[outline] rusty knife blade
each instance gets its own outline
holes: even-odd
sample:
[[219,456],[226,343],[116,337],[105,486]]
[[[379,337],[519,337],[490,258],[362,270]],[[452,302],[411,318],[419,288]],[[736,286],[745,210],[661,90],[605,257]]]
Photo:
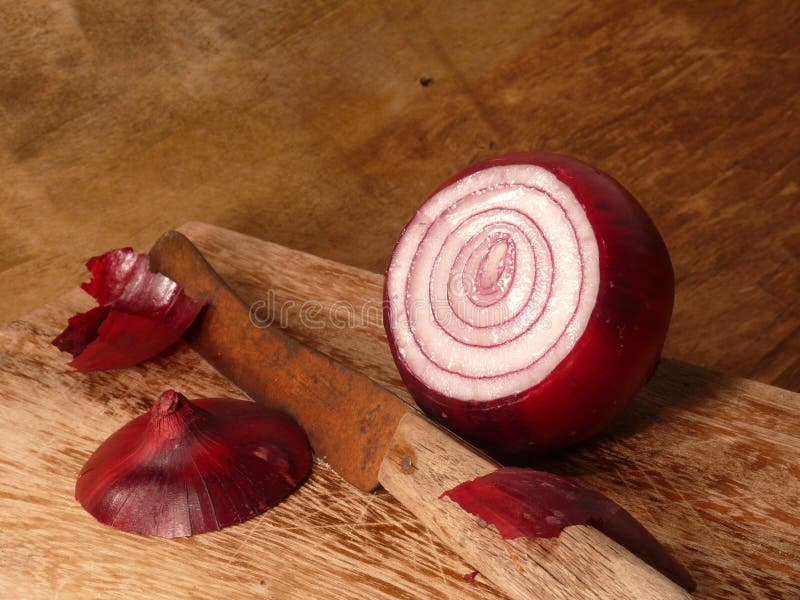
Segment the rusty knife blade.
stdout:
[[151,268],[166,275],[183,286],[190,297],[207,300],[208,305],[184,336],[193,348],[219,371],[257,401],[290,414],[306,431],[313,449],[345,479],[362,490],[370,491],[378,487],[378,471],[400,418],[412,409],[396,396],[362,374],[287,335],[276,327],[261,328],[251,322],[249,309],[221,278],[187,237],[176,231],[169,231],[158,240],[150,251]]

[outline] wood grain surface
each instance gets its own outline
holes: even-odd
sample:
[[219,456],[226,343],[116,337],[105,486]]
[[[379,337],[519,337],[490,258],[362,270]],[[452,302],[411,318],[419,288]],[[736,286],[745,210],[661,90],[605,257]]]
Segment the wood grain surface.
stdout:
[[[261,517],[218,533],[170,542],[121,533],[96,523],[71,497],[78,470],[99,443],[133,416],[142,413],[166,387],[177,387],[191,397],[241,393],[183,346],[136,368],[109,373],[67,374],[64,358],[49,343],[73,311],[90,306],[89,297],[77,290],[0,329],[0,386],[5,412],[0,435],[0,597],[118,597],[409,598],[501,598],[480,575],[470,584],[461,577],[473,570],[448,551],[387,493],[359,494],[318,460],[310,482],[289,500]],[[800,396],[783,390],[666,359],[647,388],[606,435],[538,465],[577,478],[610,495],[646,524],[688,567],[698,582],[697,598],[791,598],[800,595],[800,552],[796,533],[800,524]],[[329,354],[348,363],[407,398],[392,363],[380,321],[380,276],[201,224],[181,228],[264,321],[270,311],[278,311],[274,324]]]
[[565,528],[557,539],[533,540],[522,537],[510,540],[503,539],[496,528],[466,511],[454,502],[440,496],[461,484],[495,471],[498,465],[482,456],[420,415],[407,413],[401,420],[380,471],[380,483],[429,529],[493,585],[514,600],[529,600],[540,596],[557,600],[640,600],[644,598],[657,598],[661,600],[691,600],[691,595],[679,585],[650,568],[641,560],[590,525],[578,525]]
[[163,231],[193,218],[208,221],[376,272],[383,270],[399,230],[427,195],[450,175],[478,159],[513,150],[538,149],[575,155],[613,174],[639,198],[664,233],[678,276],[677,306],[667,350],[672,357],[800,391],[800,62],[800,4],[796,0],[702,1],[653,0],[458,2],[318,0],[303,2],[192,0],[19,0],[0,3],[0,269],[0,321],[16,317],[71,288],[88,257],[118,246],[146,247]]

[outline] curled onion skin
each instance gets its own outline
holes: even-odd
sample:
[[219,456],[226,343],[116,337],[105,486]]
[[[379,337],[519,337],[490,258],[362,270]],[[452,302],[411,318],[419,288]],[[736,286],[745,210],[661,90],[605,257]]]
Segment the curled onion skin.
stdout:
[[[430,416],[496,456],[514,458],[570,445],[599,432],[626,406],[654,371],[663,348],[674,301],[674,276],[667,249],[655,225],[631,194],[610,176],[574,158],[555,154],[526,153],[509,155],[476,164],[448,181],[427,200],[404,230],[394,250],[385,281],[384,323],[393,356],[401,377],[419,406]],[[435,291],[443,286],[436,276],[448,266],[440,264],[451,256],[468,254],[471,249],[477,258],[452,260],[448,277],[455,281],[472,263],[472,287],[480,292],[486,264],[490,264],[488,281],[508,297],[518,279],[530,288],[530,322],[536,322],[535,308],[567,323],[552,346],[541,348],[533,325],[520,335],[528,336],[526,347],[511,336],[518,333],[484,321],[476,327],[463,318],[483,309],[471,296],[459,304],[451,302],[452,285],[448,283],[446,300]],[[462,244],[459,228],[497,208],[498,216],[478,223],[485,228]],[[504,224],[512,216],[540,237],[526,250],[523,236]],[[503,360],[522,364],[530,358],[531,366],[503,371]],[[548,292],[538,292],[538,276],[551,279]],[[440,325],[435,313],[462,311]],[[525,251],[537,259],[532,267],[519,261]],[[425,298],[421,279],[429,276],[429,297]],[[502,294],[493,292],[485,296],[490,306]],[[508,306],[502,306],[510,324],[516,318]],[[502,205],[505,192],[514,204],[513,210]],[[559,309],[570,302],[578,303],[572,313]],[[578,251],[557,253],[559,244]],[[484,233],[494,246],[480,246]],[[566,281],[556,303],[558,281]],[[427,312],[411,309],[427,301]],[[499,262],[493,255],[502,237]],[[492,346],[487,335],[502,341]],[[506,352],[502,361],[491,354]],[[552,236],[547,228],[562,228]],[[506,344],[519,344],[509,353]],[[434,360],[425,353],[440,353]],[[544,329],[544,335],[558,336]]]
[[85,265],[92,274],[92,280],[81,284],[82,289],[95,298],[99,306],[70,318],[66,329],[51,342],[60,350],[72,354],[74,359],[67,364],[80,372],[116,369],[130,367],[155,356],[176,342],[199,314],[206,302],[188,297],[180,285],[161,274],[150,272],[149,255],[134,252],[132,248],[120,248],[92,258]]
[[305,432],[287,416],[250,401],[222,398],[204,398],[190,401],[173,390],[167,390],[149,411],[130,421],[101,444],[84,465],[76,482],[75,496],[82,506],[101,523],[129,532],[167,538],[184,537],[220,529],[243,522],[275,506],[299,487],[309,474],[313,462]]
[[588,525],[596,528],[689,591],[694,591],[696,584],[687,569],[671,555],[649,531],[621,506],[603,494],[569,478],[527,468],[505,467],[473,480],[464,482],[442,494],[441,498],[449,498],[466,511],[495,526],[503,539],[557,537],[565,527],[572,525]]

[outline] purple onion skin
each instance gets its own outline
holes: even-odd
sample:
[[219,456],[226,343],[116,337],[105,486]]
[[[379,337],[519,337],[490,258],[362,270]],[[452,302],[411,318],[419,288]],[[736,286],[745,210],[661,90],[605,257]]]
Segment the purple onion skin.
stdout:
[[468,512],[495,526],[504,539],[557,537],[565,527],[572,525],[589,525],[600,531],[689,591],[694,591],[696,585],[691,575],[642,524],[618,504],[603,494],[571,479],[550,473],[525,468],[503,467],[489,474],[464,482],[442,494],[441,498],[448,497]]
[[168,389],[148,412],[133,419],[105,440],[90,457],[80,472],[75,488],[75,497],[85,509],[100,522],[124,531],[167,538],[184,537],[222,529],[246,521],[280,503],[302,484],[312,469],[312,456],[305,432],[287,416],[250,401],[222,398],[203,398],[192,401]]
[[419,406],[428,416],[450,428],[475,445],[505,460],[513,460],[574,444],[599,432],[619,414],[647,381],[657,366],[666,336],[674,302],[674,275],[667,248],[655,225],[633,196],[612,177],[576,159],[562,155],[542,153],[517,153],[479,162],[446,182],[438,191],[471,174],[490,167],[529,164],[545,168],[568,186],[584,209],[594,231],[598,246],[600,283],[596,303],[585,330],[567,357],[540,383],[520,393],[485,402],[465,401],[438,393],[417,380],[397,351],[390,321],[388,292],[384,290],[384,322],[391,351],[402,379]]
[[185,294],[182,287],[161,274],[150,272],[148,255],[134,252],[132,248],[118,248],[90,259],[86,265],[93,277],[80,286],[98,302],[99,306],[70,318],[66,329],[51,342],[60,350],[72,354],[73,358],[68,364],[77,371],[84,372],[132,367],[162,352],[177,341],[206,304],[206,300],[195,300]]

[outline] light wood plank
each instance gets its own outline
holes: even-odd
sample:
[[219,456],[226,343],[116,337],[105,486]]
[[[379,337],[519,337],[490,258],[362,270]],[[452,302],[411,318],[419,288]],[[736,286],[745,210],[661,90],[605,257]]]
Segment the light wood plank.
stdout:
[[[78,290],[0,329],[0,384],[5,417],[0,426],[0,597],[129,597],[410,598],[500,598],[481,578],[469,584],[460,577],[471,569],[453,555],[384,491],[368,497],[353,490],[325,465],[316,462],[313,478],[296,495],[266,515],[219,533],[170,542],[123,534],[94,522],[71,497],[78,469],[102,439],[146,407],[164,389],[175,386],[191,396],[241,393],[183,346],[134,369],[98,374],[65,374],[65,359],[49,343],[73,311],[90,306],[88,298]],[[797,597],[800,561],[796,533],[800,524],[800,400],[796,394],[666,359],[651,383],[607,435],[539,465],[586,482],[620,502],[662,539],[698,580],[697,598]],[[273,297],[274,306],[287,306],[287,331],[358,368],[402,395],[374,304],[380,304],[381,277],[369,273],[199,223],[182,228],[244,299],[251,303]],[[305,301],[319,303],[324,327],[310,327],[302,308]],[[347,320],[346,304],[369,309],[348,327],[337,327],[330,315]]]

